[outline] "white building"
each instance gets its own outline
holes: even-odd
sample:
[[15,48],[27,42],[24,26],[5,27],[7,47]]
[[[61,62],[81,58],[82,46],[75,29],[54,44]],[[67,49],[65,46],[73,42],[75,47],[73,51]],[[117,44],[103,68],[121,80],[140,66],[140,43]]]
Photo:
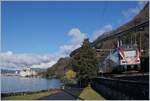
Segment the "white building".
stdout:
[[24,68],[26,69],[22,69],[20,72],[20,76],[26,77],[29,76],[36,76],[37,74],[38,73],[34,71],[30,68]]

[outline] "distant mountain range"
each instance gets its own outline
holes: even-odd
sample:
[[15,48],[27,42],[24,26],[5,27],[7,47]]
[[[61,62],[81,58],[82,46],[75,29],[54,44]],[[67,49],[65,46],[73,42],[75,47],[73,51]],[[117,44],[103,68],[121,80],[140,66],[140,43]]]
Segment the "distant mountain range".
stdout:
[[15,70],[11,70],[5,69],[1,69],[1,74],[5,74],[8,73],[13,74],[17,71]]
[[37,72],[43,72],[47,70],[48,69],[36,68],[30,68],[33,70]]
[[[5,69],[1,69],[1,74],[4,74],[8,73],[13,74],[17,71],[18,71],[20,70],[15,70]],[[37,68],[33,68],[31,69],[37,72],[43,72],[47,70],[45,69]]]

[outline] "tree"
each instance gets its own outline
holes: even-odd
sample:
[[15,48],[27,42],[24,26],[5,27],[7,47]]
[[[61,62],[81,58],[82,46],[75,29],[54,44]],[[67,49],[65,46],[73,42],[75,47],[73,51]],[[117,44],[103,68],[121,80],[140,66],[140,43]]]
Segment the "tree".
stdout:
[[72,70],[68,70],[65,74],[65,75],[68,80],[70,80],[76,77],[76,72],[75,72]]
[[96,57],[96,53],[95,49],[94,49],[91,47],[88,39],[85,39],[81,47],[77,53],[72,57],[72,66],[77,73],[77,76],[78,80],[85,82],[87,84],[88,84],[87,82],[91,80],[93,78],[97,76],[98,72],[98,61]]

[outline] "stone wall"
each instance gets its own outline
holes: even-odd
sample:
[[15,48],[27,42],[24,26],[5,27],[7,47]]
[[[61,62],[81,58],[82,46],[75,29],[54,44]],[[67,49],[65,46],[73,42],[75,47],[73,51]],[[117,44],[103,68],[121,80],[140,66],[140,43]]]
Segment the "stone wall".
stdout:
[[136,99],[145,100],[149,99],[149,83],[147,82],[142,82],[130,81],[130,82],[125,80],[121,80],[106,78],[95,78],[94,80],[93,78],[92,86],[96,91],[100,93],[105,97],[108,99],[121,100],[125,100]]

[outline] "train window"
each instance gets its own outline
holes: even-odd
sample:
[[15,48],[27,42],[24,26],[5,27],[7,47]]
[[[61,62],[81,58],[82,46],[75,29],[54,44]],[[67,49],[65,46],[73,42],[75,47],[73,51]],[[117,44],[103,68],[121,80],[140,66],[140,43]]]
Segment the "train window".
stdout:
[[136,51],[132,50],[134,51],[125,51],[124,53],[126,57],[126,58],[131,57],[135,57],[136,55]]

